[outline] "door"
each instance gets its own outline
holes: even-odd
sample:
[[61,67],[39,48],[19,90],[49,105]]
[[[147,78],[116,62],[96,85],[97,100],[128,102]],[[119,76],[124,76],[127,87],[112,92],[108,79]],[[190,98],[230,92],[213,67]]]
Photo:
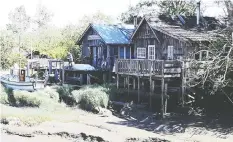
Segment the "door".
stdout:
[[153,60],[155,60],[155,45],[148,45],[148,59]]

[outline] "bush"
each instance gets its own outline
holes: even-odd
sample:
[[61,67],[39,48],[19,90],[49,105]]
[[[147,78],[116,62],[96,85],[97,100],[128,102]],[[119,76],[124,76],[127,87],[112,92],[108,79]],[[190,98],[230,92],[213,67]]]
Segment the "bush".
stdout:
[[16,105],[22,107],[28,106],[31,107],[39,107],[42,102],[42,99],[38,96],[33,93],[28,92],[26,91],[14,90],[13,92],[15,100]]
[[98,87],[92,86],[87,86],[79,90],[76,90],[72,91],[72,95],[74,98],[76,102],[76,103],[80,104],[81,108],[85,109],[86,110],[92,110],[96,107],[101,107],[106,108],[108,105],[109,98],[105,91],[106,91],[105,88],[97,86]]
[[59,100],[59,95],[56,90],[57,89],[53,89],[49,87],[47,87],[42,90],[38,90],[40,91],[32,92],[36,95],[39,95],[43,97],[44,96],[51,99],[56,102],[60,101]]
[[0,103],[3,104],[9,104],[8,95],[5,89],[1,84],[0,87]]
[[74,98],[73,97],[71,92],[73,91],[73,87],[72,87],[69,85],[63,85],[65,86],[61,86],[57,88],[57,92],[59,93],[59,98],[60,102],[63,102],[67,104],[68,105],[72,106],[76,104],[76,102]]

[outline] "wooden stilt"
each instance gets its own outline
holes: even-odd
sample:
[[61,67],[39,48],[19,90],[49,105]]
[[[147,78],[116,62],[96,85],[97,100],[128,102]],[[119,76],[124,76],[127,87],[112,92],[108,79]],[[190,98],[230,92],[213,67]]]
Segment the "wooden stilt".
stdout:
[[183,61],[182,66],[181,79],[182,80],[181,87],[181,103],[183,108],[184,106],[184,99],[185,87],[186,77],[185,79],[185,75],[184,71],[185,73],[184,65],[185,65]]
[[119,74],[117,74],[117,89],[119,89]]
[[105,84],[107,79],[105,78],[107,77],[106,73],[103,73],[103,83]]
[[161,113],[163,119],[164,117],[164,62],[162,62],[161,75],[162,75],[161,84]]
[[62,63],[62,85],[64,85],[65,76],[64,63],[63,61]]
[[138,104],[140,101],[140,77],[138,77]]
[[87,74],[87,85],[91,84],[90,83],[90,76],[91,75]]
[[[155,93],[155,81],[152,80],[152,95]],[[152,102],[151,103],[151,109],[152,107]],[[152,96],[150,97],[152,98]],[[152,99],[150,100],[152,101]]]
[[152,107],[151,103],[153,102],[151,102],[152,92],[153,85],[152,81],[152,77],[150,75],[150,91],[149,102],[150,110]]
[[112,79],[112,75],[110,70],[108,73],[108,83],[111,83]]
[[135,90],[136,89],[135,78],[133,78],[133,89]]
[[83,85],[83,74],[80,74],[80,85]]
[[164,91],[164,93],[166,97],[165,98],[165,103],[164,110],[164,114],[168,113],[167,112],[167,101],[168,97],[167,96],[167,92],[168,84],[166,82],[164,88],[165,86]]
[[124,77],[124,88],[126,88],[126,77]]
[[128,88],[127,86],[128,90],[128,96],[129,94],[130,84],[129,75],[127,76],[127,80]]
[[161,113],[163,119],[164,117],[164,77],[162,77],[161,84]]

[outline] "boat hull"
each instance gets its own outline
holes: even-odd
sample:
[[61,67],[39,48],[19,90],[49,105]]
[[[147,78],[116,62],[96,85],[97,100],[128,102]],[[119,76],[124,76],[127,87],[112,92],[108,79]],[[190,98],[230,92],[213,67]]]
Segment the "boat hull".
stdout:
[[0,80],[3,85],[8,88],[15,90],[21,90],[32,91],[36,90],[34,88],[34,83],[32,82],[19,82],[9,81],[4,78],[0,77],[2,78]]

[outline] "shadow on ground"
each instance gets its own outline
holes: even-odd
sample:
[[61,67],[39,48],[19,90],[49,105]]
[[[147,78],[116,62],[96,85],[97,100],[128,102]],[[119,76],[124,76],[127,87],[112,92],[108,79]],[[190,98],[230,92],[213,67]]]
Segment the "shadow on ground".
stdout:
[[171,135],[179,133],[188,133],[191,135],[204,135],[208,134],[214,136],[218,138],[226,139],[230,133],[233,133],[233,118],[222,118],[220,119],[201,116],[188,116],[175,114],[171,114],[163,119],[158,118],[158,115],[154,114],[144,113],[139,114],[141,115],[136,115],[125,117],[123,117],[127,119],[125,121],[115,122],[107,122],[111,124],[124,125],[129,127],[133,127],[149,131],[156,133],[169,134]]

